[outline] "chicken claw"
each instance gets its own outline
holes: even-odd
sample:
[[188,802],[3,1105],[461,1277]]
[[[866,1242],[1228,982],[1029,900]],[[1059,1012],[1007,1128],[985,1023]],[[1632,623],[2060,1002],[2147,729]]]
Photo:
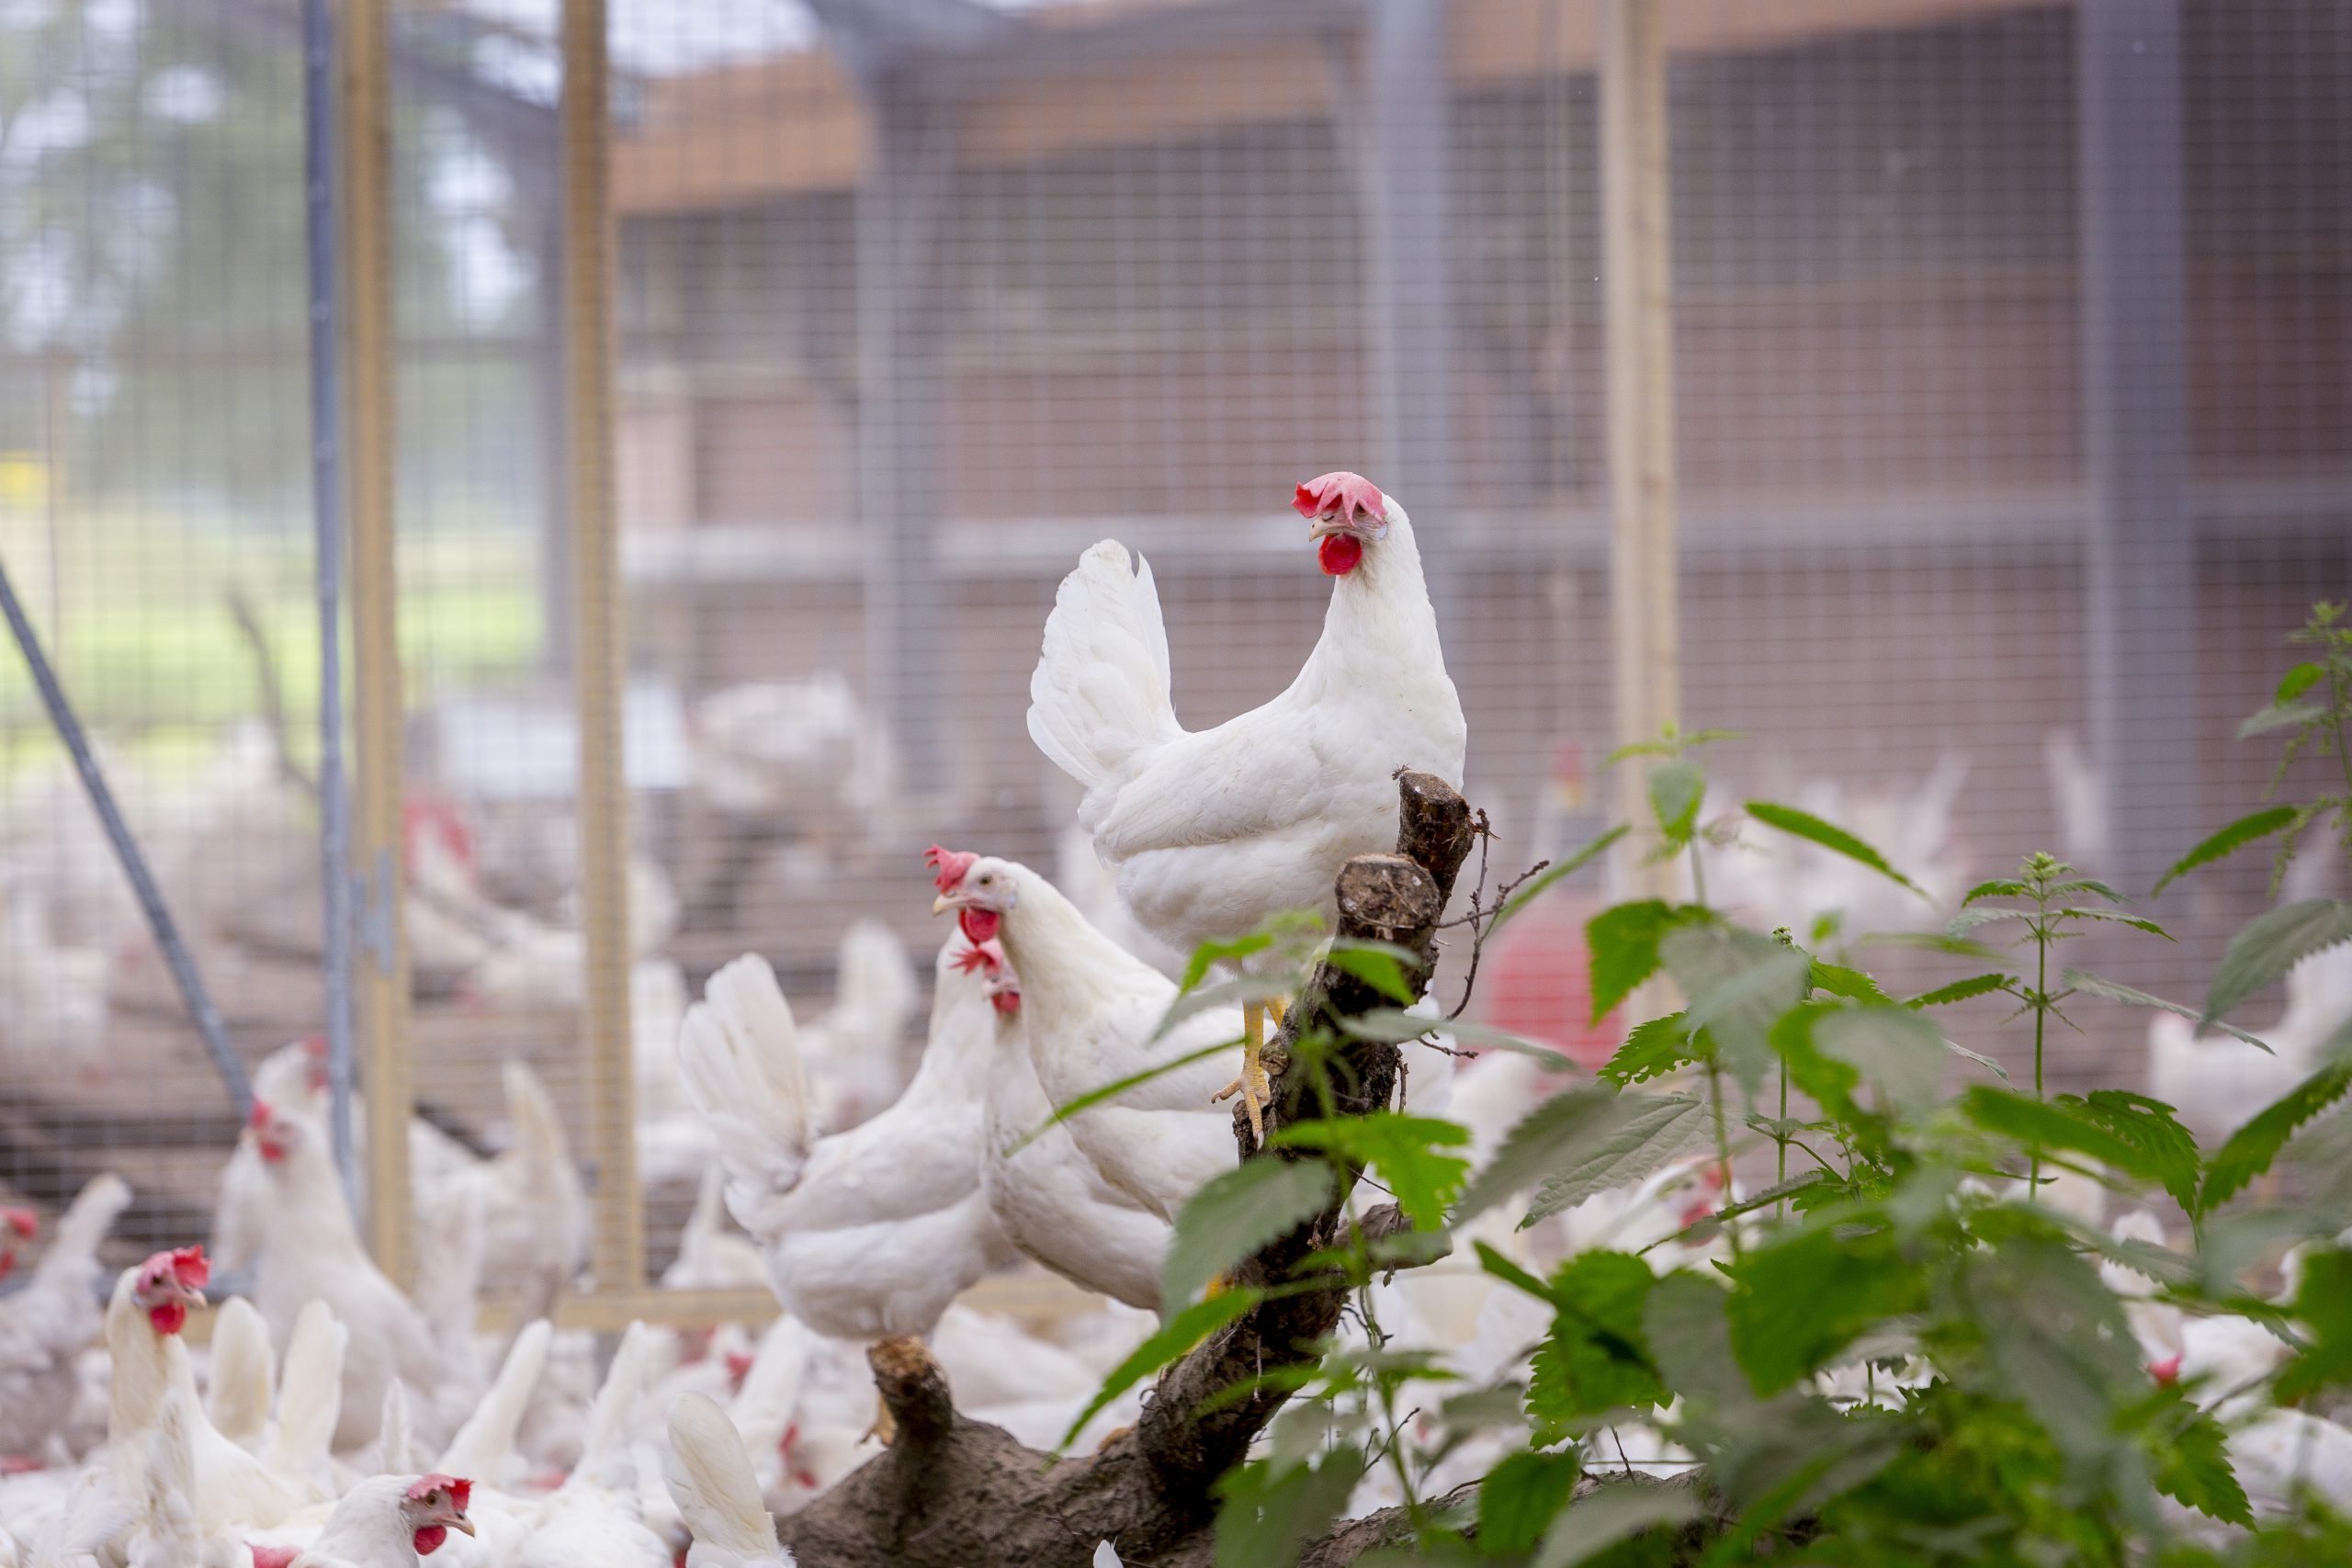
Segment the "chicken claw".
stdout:
[[1263,1109],[1271,1098],[1270,1078],[1261,1063],[1266,1015],[1272,1009],[1278,1027],[1281,1016],[1278,1003],[1244,1002],[1244,1055],[1240,1076],[1213,1095],[1213,1101],[1221,1102],[1239,1092],[1256,1144],[1264,1145]]

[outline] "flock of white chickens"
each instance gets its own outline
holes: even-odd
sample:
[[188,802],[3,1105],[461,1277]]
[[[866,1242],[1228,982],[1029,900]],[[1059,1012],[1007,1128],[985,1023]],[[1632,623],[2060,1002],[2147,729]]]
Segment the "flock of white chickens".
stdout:
[[[885,1335],[927,1337],[965,1412],[1050,1449],[1102,1377],[1153,1326],[1172,1222],[1191,1193],[1238,1160],[1228,1095],[1267,1114],[1255,1010],[1204,1008],[1159,1034],[1177,987],[1035,870],[980,852],[933,850],[934,911],[956,917],[933,966],[928,1037],[910,1081],[879,1114],[862,1115],[893,1065],[859,1059],[892,1048],[913,1002],[886,950],[848,956],[837,1013],[799,1024],[766,961],[750,954],[718,970],[663,1054],[639,1055],[655,1155],[707,1173],[668,1285],[769,1284],[785,1311],[763,1334],[629,1329],[599,1378],[594,1344],[535,1319],[501,1344],[478,1332],[475,1303],[486,1289],[544,1305],[572,1282],[583,1251],[586,1201],[547,1090],[519,1064],[506,1068],[510,1146],[484,1162],[419,1122],[412,1133],[423,1276],[411,1294],[384,1277],[363,1247],[325,1142],[317,1051],[290,1045],[256,1074],[257,1109],[224,1174],[212,1247],[161,1252],[118,1278],[102,1309],[98,1247],[130,1191],[102,1176],[68,1210],[24,1289],[0,1304],[0,1568],[187,1564],[243,1568],[373,1568],[435,1562],[522,1568],[706,1568],[788,1562],[771,1516],[804,1507],[886,1442],[862,1348]],[[1334,590],[1320,641],[1286,692],[1217,728],[1186,733],[1173,717],[1168,644],[1149,570],[1115,543],[1097,545],[1061,585],[1031,688],[1030,735],[1085,791],[1078,818],[1133,931],[1176,952],[1244,934],[1281,909],[1324,908],[1345,860],[1394,846],[1399,767],[1462,781],[1466,737],[1405,510],[1359,476],[1335,473],[1300,486],[1295,502]],[[1377,1287],[1390,1345],[1435,1350],[1474,1380],[1500,1376],[1543,1331],[1544,1307],[1479,1273],[1469,1248]],[[1662,1269],[1681,1260],[1668,1237],[1721,1201],[1713,1166],[1679,1165],[1519,1233],[1497,1208],[1477,1236],[1540,1268],[1590,1247],[1646,1247]],[[1414,1105],[1465,1124],[1482,1158],[1547,1087],[1535,1061],[1419,1049],[1407,1079]],[[1045,1337],[955,1303],[983,1275],[1024,1257],[1108,1300]],[[183,1333],[216,1268],[244,1284],[211,1314],[209,1346],[192,1350]],[[2152,1358],[2235,1353],[2188,1344],[2153,1305],[2143,1317]],[[1440,1482],[1480,1474],[1498,1451],[1475,1442],[1453,1453]],[[2309,1007],[2342,1007],[2343,975],[2303,975]],[[1659,1465],[1683,1461],[1652,1434],[1622,1433],[1627,1452]],[[1051,1109],[1131,1077],[1142,1081],[1057,1123]],[[1134,1419],[1134,1394],[1100,1413],[1081,1444]],[[30,1224],[0,1210],[0,1270]]]

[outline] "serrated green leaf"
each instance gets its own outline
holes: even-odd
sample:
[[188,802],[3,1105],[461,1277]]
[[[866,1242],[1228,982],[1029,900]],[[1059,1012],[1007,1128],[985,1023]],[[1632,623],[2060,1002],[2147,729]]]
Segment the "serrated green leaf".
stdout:
[[2304,957],[2352,939],[2352,905],[2319,898],[2276,908],[2248,922],[2231,939],[2211,985],[2199,1025],[2203,1028],[2281,976]]
[[1487,1555],[1514,1555],[1533,1550],[1553,1519],[1566,1504],[1583,1470],[1575,1454],[1524,1451],[1507,1456],[1488,1474],[1479,1488],[1477,1540]]
[[2063,917],[2123,925],[2171,941],[2175,940],[2159,923],[2143,917],[2132,916],[2110,910],[2075,907],[2052,910],[2052,918]]
[[[1940,1032],[1917,1011],[1892,1005],[1815,1001],[1790,1011],[1776,1022],[1770,1038],[1772,1050],[1787,1066],[1791,1082],[1843,1122],[1859,1123],[1872,1116],[1908,1121],[1923,1116],[1933,1107],[1950,1045]],[[1866,1086],[1871,1089],[1868,1105],[1857,1092]]]
[[2044,1101],[1981,1085],[1970,1088],[1961,1099],[1963,1111],[1980,1126],[2026,1145],[2082,1154],[2120,1174],[2161,1185],[2193,1214],[2200,1210],[2194,1140],[2165,1106],[2141,1096],[2101,1090],[2087,1100],[2066,1095]]
[[2032,919],[2032,910],[1996,908],[1963,908],[1946,923],[1944,935],[1956,938],[1965,936],[1968,932],[1990,924],[2010,919],[2022,920]]
[[2303,1258],[2301,1281],[2294,1306],[2308,1343],[2301,1355],[2278,1374],[2275,1393],[2282,1401],[2303,1399],[2324,1388],[2352,1382],[2352,1253],[2335,1250],[2312,1253]]
[[2220,1205],[2268,1170],[2297,1130],[2343,1097],[2352,1086],[2352,1022],[2339,1028],[2324,1049],[2335,1057],[2233,1134],[2211,1161],[2205,1176],[2201,1201],[2208,1209]]
[[2321,680],[2325,674],[2325,666],[2314,661],[2305,661],[2293,666],[2282,676],[2274,694],[2275,702],[2282,705],[2291,703]]
[[1909,998],[1904,1005],[1915,1009],[1921,1009],[1949,1005],[1977,997],[2005,990],[2014,980],[2006,974],[1992,972],[1969,976]]
[[1586,932],[1590,973],[1591,1009],[1589,1021],[1595,1025],[1659,968],[1659,943],[1666,933],[1694,916],[1690,912],[1654,899],[1618,904],[1601,911],[1587,923]]
[[2199,1213],[2200,1156],[2193,1134],[2179,1122],[2174,1107],[2137,1093],[2117,1090],[2094,1090],[2085,1097],[2063,1096],[2062,1100],[2086,1120],[2102,1127],[2138,1152],[2139,1161],[2124,1169],[2160,1184],[2192,1218]]
[[[2193,1021],[2199,1019],[2198,1010],[2184,1004],[2174,1003],[2130,987],[2071,967],[2064,970],[2063,982],[2067,987],[2082,993],[2132,1005],[2154,1008]],[[2216,1022],[2213,1028],[2273,1055],[2272,1048],[2258,1037],[2224,1022]]]
[[1959,1255],[1972,1320],[1984,1336],[1989,1366],[2003,1392],[2025,1404],[2064,1453],[2084,1461],[2102,1462],[2118,1446],[2116,1411],[2124,1399],[2140,1397],[2146,1385],[2139,1349],[2123,1317],[2120,1302],[2104,1287],[2091,1265],[2060,1240],[2022,1233]]
[[1183,1308],[1138,1347],[1107,1376],[1089,1404],[1071,1424],[1059,1445],[1066,1448],[1096,1415],[1137,1382],[1181,1358],[1195,1345],[1264,1301],[1267,1292],[1256,1288],[1234,1288]]
[[1941,931],[1869,931],[1855,939],[1855,945],[1866,947],[1892,946],[1938,953],[1980,962],[2000,963],[2003,956],[1997,949],[1964,937],[1954,937]]
[[1179,990],[1191,991],[1219,964],[1235,963],[1267,951],[1280,943],[1301,942],[1321,928],[1320,918],[1307,911],[1286,911],[1277,914],[1254,931],[1229,941],[1203,942],[1194,952],[1189,961]]
[[1400,1007],[1409,1007],[1419,998],[1407,975],[1411,955],[1387,944],[1343,938],[1333,941],[1325,962],[1367,985]]
[[1550,1171],[1521,1224],[1521,1228],[1573,1207],[1604,1190],[1638,1182],[1687,1151],[1703,1134],[1706,1123],[1696,1097],[1679,1095],[1653,1096],[1627,1093],[1614,1097],[1606,1121],[1591,1128],[1575,1145],[1560,1147],[1551,1165]]
[[2242,740],[2256,735],[2301,725],[2324,716],[2326,709],[2316,703],[2299,702],[2275,702],[2246,718],[2239,728],[2235,738]]
[[1319,1213],[1331,1200],[1334,1189],[1331,1169],[1321,1161],[1252,1158],[1212,1179],[1194,1193],[1179,1214],[1163,1267],[1163,1313],[1190,1304],[1212,1280],[1260,1247]]
[[1661,1077],[1698,1058],[1683,1013],[1678,1012],[1637,1025],[1598,1073],[1600,1077],[1623,1087]]
[[1657,821],[1668,842],[1676,846],[1689,842],[1705,795],[1706,781],[1703,770],[1695,763],[1679,758],[1654,763],[1646,772],[1647,790]]
[[1576,1420],[1623,1408],[1645,1409],[1664,1404],[1669,1397],[1650,1356],[1642,1323],[1644,1304],[1657,1278],[1641,1258],[1619,1252],[1595,1251],[1577,1255],[1555,1272],[1548,1284],[1556,1310],[1552,1330],[1532,1359],[1526,1403],[1540,1442],[1554,1442],[1568,1435]]
[[2153,1480],[2158,1490],[2191,1508],[2225,1522],[2251,1526],[2254,1517],[2247,1497],[2226,1456],[2226,1433],[2217,1421],[2202,1412],[2191,1412],[2154,1468]]
[[1809,977],[1810,989],[1830,995],[1865,1001],[1889,1002],[1893,1000],[1871,976],[1860,970],[1815,959],[1812,961]]
[[1478,1171],[1454,1207],[1453,1224],[1462,1224],[1535,1184],[1613,1124],[1619,1116],[1618,1097],[1596,1085],[1580,1085],[1545,1100],[1512,1127],[1486,1166]]
[[1555,862],[1513,892],[1489,922],[1483,940],[1489,942],[1510,921],[1561,880],[1592,863],[1625,836],[1629,829],[1622,825],[1606,829],[1562,861]]
[[2014,880],[1996,878],[1978,884],[1962,897],[1961,906],[1964,908],[1980,898],[1993,897],[2023,897],[2029,891],[2023,884]]
[[1440,1152],[1469,1144],[1469,1130],[1453,1122],[1383,1111],[1363,1116],[1312,1120],[1288,1125],[1274,1136],[1275,1146],[1317,1148],[1359,1166],[1370,1168],[1418,1229],[1432,1229],[1443,1223],[1447,1204],[1460,1190],[1471,1165],[1466,1158]]
[[1773,1057],[1767,1037],[1774,1022],[1803,1001],[1811,964],[1804,953],[1752,931],[1711,920],[1680,927],[1667,933],[1659,942],[1660,960],[1688,999],[1687,1021],[1715,1045],[1715,1054],[1750,1095],[1758,1093]]
[[1913,880],[1892,865],[1877,850],[1847,830],[1803,810],[1771,802],[1747,801],[1744,807],[1750,817],[1766,825],[1816,844],[1870,868],[1925,899],[1927,894]]
[[1576,1568],[1611,1548],[1655,1529],[1678,1529],[1696,1517],[1699,1505],[1690,1490],[1629,1483],[1605,1487],[1571,1505],[1554,1520],[1533,1562],[1532,1568]]
[[1329,1450],[1318,1463],[1295,1466],[1277,1472],[1264,1461],[1256,1461],[1229,1473],[1217,1486],[1224,1505],[1216,1511],[1215,1568],[1293,1568],[1306,1546],[1328,1533],[1363,1477],[1367,1464],[1363,1451],[1351,1444]]
[[1735,1288],[1728,1305],[1732,1348],[1758,1393],[1769,1395],[1792,1385],[1884,1318],[1923,1310],[1928,1298],[1924,1272],[1901,1256],[1892,1231],[1882,1227],[1858,1233],[1849,1227],[1841,1234],[1819,1227],[1803,1230],[1774,1245],[1750,1252],[1733,1270]]
[[2279,806],[2251,813],[2223,827],[2195,846],[2163,874],[2151,891],[2151,898],[2160,895],[2169,884],[2190,871],[2217,862],[2247,844],[2269,836],[2292,824],[2298,813],[2295,807]]

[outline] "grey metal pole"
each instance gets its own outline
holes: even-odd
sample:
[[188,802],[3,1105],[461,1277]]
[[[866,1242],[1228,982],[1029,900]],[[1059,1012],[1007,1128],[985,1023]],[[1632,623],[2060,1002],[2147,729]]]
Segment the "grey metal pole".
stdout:
[[0,564],[0,604],[58,735],[66,747],[208,1052],[241,1121],[250,1113],[252,1098],[248,1079],[141,851],[119,808],[84,731],[19,601],[4,564]]
[[305,165],[315,541],[315,586],[320,639],[320,761],[318,775],[324,912],[323,961],[331,1138],[338,1171],[355,1209],[358,1197],[352,1113],[354,1043],[351,960],[353,885],[349,862],[349,801],[345,783],[340,594],[344,569],[335,235],[333,183],[333,39],[328,0],[304,0]]

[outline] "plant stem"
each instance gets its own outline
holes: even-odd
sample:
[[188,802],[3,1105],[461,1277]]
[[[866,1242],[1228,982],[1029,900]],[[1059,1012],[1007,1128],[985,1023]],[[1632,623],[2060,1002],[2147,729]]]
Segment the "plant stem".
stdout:
[[[2034,932],[2037,948],[2037,974],[2034,1008],[2034,1080],[2037,1100],[2046,1100],[2044,1087],[2044,1054],[2046,1018],[2049,1005],[2046,968],[2051,942],[2048,925],[2046,893],[2037,898],[2043,917],[2035,923]],[[2030,1152],[2029,1199],[2038,1197],[2040,1148],[2037,1142]]]
[[[1788,1119],[1788,1078],[1787,1065],[1784,1059],[1779,1066],[1778,1121],[1782,1124],[1776,1132],[1777,1156],[1776,1168],[1776,1185],[1785,1185],[1787,1179],[1788,1139],[1786,1125]],[[1775,1204],[1775,1220],[1784,1220],[1787,1200],[1783,1198]]]
[[[1707,1067],[1714,1136],[1723,1188],[1723,1200],[1727,1204],[1734,1200],[1732,1162],[1718,1066],[1711,1059]],[[1724,1224],[1734,1261],[1740,1261],[1742,1247],[1737,1222],[1731,1221]]]

